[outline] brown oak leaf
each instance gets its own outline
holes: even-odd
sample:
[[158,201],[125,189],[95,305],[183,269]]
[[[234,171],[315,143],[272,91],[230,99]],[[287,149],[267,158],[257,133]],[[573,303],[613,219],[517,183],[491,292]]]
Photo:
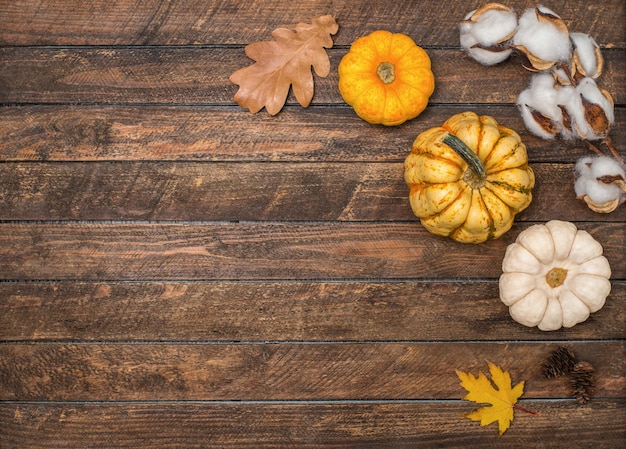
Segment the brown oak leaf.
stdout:
[[251,113],[256,113],[264,107],[270,115],[275,115],[281,110],[287,98],[290,85],[298,102],[305,108],[309,105],[313,96],[314,88],[313,76],[311,70],[311,65],[319,77],[326,77],[330,71],[330,61],[324,48],[332,48],[333,42],[331,36],[337,32],[338,26],[331,14],[314,18],[311,24],[300,23],[295,26],[295,32],[285,28],[278,28],[271,33],[275,41],[265,41],[249,44],[245,49],[246,55],[257,62],[235,72],[230,77],[231,82],[240,86],[233,99],[242,107],[249,109]]

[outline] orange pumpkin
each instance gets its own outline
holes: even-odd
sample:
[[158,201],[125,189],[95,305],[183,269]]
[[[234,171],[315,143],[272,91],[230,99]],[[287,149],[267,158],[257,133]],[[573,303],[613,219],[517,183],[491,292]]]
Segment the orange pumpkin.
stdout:
[[370,123],[391,126],[400,124],[419,115],[426,107],[435,85],[429,55],[409,37],[400,33],[395,34],[381,29],[354,41],[348,53],[342,59],[339,65],[339,90],[345,102],[353,107],[358,116]]

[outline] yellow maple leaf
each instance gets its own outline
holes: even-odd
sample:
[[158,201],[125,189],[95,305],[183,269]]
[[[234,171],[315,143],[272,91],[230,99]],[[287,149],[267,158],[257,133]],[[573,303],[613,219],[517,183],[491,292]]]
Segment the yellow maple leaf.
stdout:
[[477,378],[472,374],[455,370],[460,380],[461,386],[469,392],[463,399],[481,404],[489,404],[463,416],[475,421],[480,421],[481,427],[497,421],[500,436],[509,428],[514,416],[514,407],[532,413],[514,405],[523,393],[524,385],[523,381],[512,387],[511,375],[494,364],[488,361],[491,380],[480,371]]
[[331,48],[333,44],[331,36],[337,32],[338,26],[333,17],[329,15],[313,18],[311,24],[300,23],[296,25],[295,32],[285,28],[278,28],[271,33],[275,41],[256,42],[246,46],[245,53],[256,62],[252,65],[236,71],[230,77],[231,82],[240,86],[234,98],[241,107],[249,109],[251,113],[256,113],[264,107],[271,116],[277,114],[284,105],[291,85],[297,101],[304,107],[308,106],[313,96],[314,86],[311,68],[312,66],[318,76],[325,77],[330,73],[330,61],[324,48]]

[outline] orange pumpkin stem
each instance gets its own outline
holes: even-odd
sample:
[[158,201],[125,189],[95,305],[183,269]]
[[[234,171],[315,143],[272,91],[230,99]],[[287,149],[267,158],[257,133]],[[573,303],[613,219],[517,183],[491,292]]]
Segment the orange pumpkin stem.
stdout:
[[391,84],[395,79],[395,68],[393,64],[389,62],[381,62],[378,66],[376,72],[377,75],[384,84]]

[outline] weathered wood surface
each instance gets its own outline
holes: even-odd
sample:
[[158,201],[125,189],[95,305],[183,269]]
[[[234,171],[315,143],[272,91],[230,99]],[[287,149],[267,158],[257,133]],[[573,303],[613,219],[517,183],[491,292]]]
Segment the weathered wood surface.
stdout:
[[[356,118],[351,108],[330,106],[285,107],[278,116],[242,114],[237,106],[119,106],[49,105],[0,107],[0,116],[3,126],[0,130],[0,161],[217,161],[312,162],[400,162],[404,160],[415,138],[421,131],[441,124],[441,119],[462,111],[466,107],[434,105],[426,110],[417,121],[412,121],[395,128],[373,127]],[[500,122],[522,134],[531,162],[573,162],[590,151],[579,141],[546,141],[527,133],[517,109],[511,105],[476,105],[471,108],[478,113],[498,117]],[[626,109],[616,108],[616,122],[611,132],[616,143],[626,140]]]
[[[131,403],[92,404],[88,403],[0,403],[0,420],[9,423],[0,432],[7,447],[42,447],[41,434],[46,435],[46,447],[73,449],[112,447],[120,449],[134,449],[139,447],[172,449],[217,447],[222,448],[268,448],[283,447],[314,448],[343,447],[376,448],[504,448],[539,447],[549,449],[561,449],[571,442],[572,447],[617,448],[626,437],[623,423],[626,418],[626,404],[620,400],[600,399],[578,408],[567,400],[523,400],[520,405],[539,414],[517,414],[512,426],[502,438],[494,435],[491,426],[483,427],[459,416],[473,410],[470,403],[458,401],[336,401],[277,403],[249,402]],[[591,422],[603,422],[603,427],[594,426]]]
[[[230,161],[295,162],[403,162],[417,135],[424,130],[442,124],[442,119],[465,110],[465,106],[432,105],[418,119],[393,128],[375,127],[356,119],[353,110],[347,107],[315,106],[304,109],[298,106],[287,106],[276,116],[243,114],[237,106],[192,106],[44,105],[30,106],[21,105],[0,108],[0,116],[3,126],[0,130],[0,161],[197,161],[226,162]],[[477,113],[498,117],[499,122],[520,132],[532,163],[551,162],[573,163],[590,151],[579,141],[547,141],[533,136],[525,130],[517,108],[512,105],[474,105],[471,109]],[[626,109],[617,107],[616,122],[611,132],[616,143],[626,140]]]
[[[433,238],[426,230],[414,223],[344,223],[330,222],[240,223],[150,223],[90,223],[86,224],[64,223],[0,223],[0,256],[4,261],[0,274],[1,280],[142,280],[165,279],[179,280],[342,279],[471,278],[475,279],[496,278],[501,274],[501,264],[506,247],[527,224],[514,224],[511,231],[499,239],[478,245],[461,244],[445,238]],[[594,238],[605,245],[604,253],[612,267],[612,279],[626,279],[626,228],[623,223],[581,223],[579,228],[588,230]]]
[[[271,220],[294,221],[316,220],[349,221],[416,221],[408,202],[408,189],[403,179],[404,163],[349,163],[343,162],[321,163],[177,163],[151,162],[119,163],[81,162],[77,163],[20,163],[0,165],[0,220],[107,220],[252,221]],[[518,221],[546,221],[552,219],[575,221],[626,221],[626,209],[620,209],[611,214],[597,215],[572,194],[574,164],[532,164],[538,181],[533,191],[533,201],[530,207],[518,216]]]
[[22,282],[0,283],[0,339],[7,341],[151,341],[224,342],[247,341],[467,341],[530,340],[562,341],[571,340],[618,340],[626,337],[626,282],[613,281],[611,297],[602,310],[592,315],[584,325],[548,333],[511,324],[507,308],[499,300],[496,280],[476,282],[403,280],[390,282],[252,281],[243,283],[235,281],[121,282]]
[[[5,345],[0,348],[2,358],[0,400],[64,401],[235,400],[359,400],[446,399],[457,398],[459,382],[453,366],[477,366],[485,371],[485,360],[495,360],[515,373],[514,383],[526,380],[524,398],[541,398],[568,397],[569,382],[543,378],[542,361],[558,345],[554,343],[486,342],[391,343],[387,342],[347,343],[281,342],[277,343],[209,344],[84,344],[51,343],[32,345]],[[623,341],[573,342],[571,347],[580,359],[590,361],[598,371],[595,393],[600,398],[621,398],[626,387],[623,373],[626,368],[626,360],[614,357],[626,349]]]
[[[573,196],[573,164],[590,150],[581,142],[545,141],[527,133],[514,102],[531,77],[515,60],[488,69],[470,61],[458,48],[458,21],[477,4],[456,1],[434,2],[226,1],[0,1],[0,449],[50,448],[401,447],[551,448],[572,447],[623,448],[626,442],[626,207],[607,215],[595,214]],[[427,234],[409,209],[402,163],[417,134],[466,109],[490,115],[522,135],[537,179],[533,202],[503,238],[480,245],[464,245]],[[602,242],[612,268],[612,290],[605,307],[579,326],[547,333],[517,325],[499,299],[498,279],[504,251],[523,228],[552,219],[570,220]],[[376,28],[406,33],[431,54],[437,85],[429,107],[419,118],[394,128],[374,127],[358,119],[338,94],[336,66],[352,41]],[[324,14],[333,14],[341,27],[329,52],[333,69],[326,79],[317,78],[312,106],[303,110],[291,96],[279,115],[250,114],[234,104],[230,73],[252,62],[244,54],[244,45],[271,38],[271,31]],[[614,95],[616,118],[611,134],[622,155],[626,136],[626,8],[622,0],[548,2],[572,30],[591,33],[601,47],[607,63],[600,84]],[[501,365],[526,386],[521,405],[540,414],[517,413],[504,437],[461,416],[477,407],[466,401],[454,370],[485,371],[487,359]],[[595,365],[597,385],[593,400],[581,407],[571,397],[566,378],[547,380],[540,374],[543,357],[561,344]],[[506,3],[519,12],[533,5],[517,0]]]
[[[4,75],[0,79],[0,103],[53,103],[66,102],[106,104],[117,103],[201,104],[212,105],[232,104],[232,98],[238,87],[229,81],[228,76],[238,69],[253,63],[240,48],[125,48],[117,49],[8,47],[0,50],[0,69]],[[512,104],[529,83],[530,75],[521,65],[521,60],[492,67],[484,67],[470,60],[471,72],[457,70],[458,61],[467,58],[461,50],[445,49],[433,49],[429,52],[436,81],[435,91],[430,100],[434,104],[472,104],[481,103]],[[625,99],[619,87],[626,83],[626,62],[623,49],[605,51],[605,73],[600,84],[612,93],[616,103],[623,104]],[[343,101],[337,87],[338,76],[335,69],[327,78],[316,78],[313,104],[338,104]],[[328,51],[332,67],[336,67],[347,49],[334,48]],[[291,96],[288,104],[298,104]]]
[[[458,46],[458,21],[470,10],[483,4],[479,2],[468,4],[453,1],[424,1],[418,6],[411,0],[399,0],[389,4],[374,2],[358,2],[315,0],[298,3],[286,3],[275,0],[246,0],[235,2],[208,2],[201,0],[175,0],[164,3],[158,0],[140,2],[92,0],[87,8],[82,0],[65,1],[61,4],[43,4],[37,0],[2,1],[5,25],[0,36],[0,46],[37,45],[131,45],[136,46],[159,45],[241,45],[268,39],[270,31],[279,27],[289,27],[315,16],[332,13],[342,26],[334,39],[336,45],[349,45],[355,38],[378,29],[386,29],[407,34],[426,46]],[[555,4],[545,4],[558,12],[571,30],[591,33],[600,44],[606,47],[626,47],[626,33],[622,26],[625,16],[622,0],[607,0],[591,3],[585,0],[569,0]],[[512,0],[505,3],[519,12],[533,5],[523,0]]]

